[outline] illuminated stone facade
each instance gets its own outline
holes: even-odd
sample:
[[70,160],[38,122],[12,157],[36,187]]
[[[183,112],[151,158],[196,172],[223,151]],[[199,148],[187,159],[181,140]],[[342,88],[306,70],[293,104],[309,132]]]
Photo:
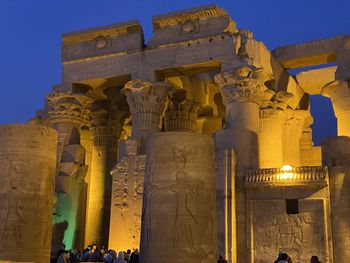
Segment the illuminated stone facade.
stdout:
[[[219,253],[231,263],[273,262],[280,251],[290,253],[295,261],[308,261],[312,254],[317,254],[322,262],[345,262],[349,255],[350,234],[348,177],[349,169],[350,103],[349,83],[350,75],[350,36],[343,36],[277,48],[272,52],[249,31],[238,28],[226,11],[214,4],[197,8],[155,16],[152,21],[153,37],[145,44],[140,22],[134,21],[63,34],[62,43],[62,83],[54,87],[47,97],[46,107],[30,122],[52,127],[58,132],[55,213],[52,250],[65,244],[67,248],[82,247],[92,243],[118,250],[141,247],[141,257],[144,263],[177,262],[196,259],[198,263],[213,263]],[[321,146],[313,146],[309,95],[321,94],[331,99],[338,124],[338,137],[329,139]],[[293,77],[287,70],[330,63],[337,65],[328,67],[300,72]]]
[[8,262],[33,262],[44,263],[50,261],[50,254],[52,230],[52,215],[54,200],[54,193],[55,179],[57,135],[55,130],[44,126],[33,125],[13,124],[13,125],[0,125],[0,141],[1,145],[0,154],[0,223],[0,231],[1,235],[0,248],[0,260]]

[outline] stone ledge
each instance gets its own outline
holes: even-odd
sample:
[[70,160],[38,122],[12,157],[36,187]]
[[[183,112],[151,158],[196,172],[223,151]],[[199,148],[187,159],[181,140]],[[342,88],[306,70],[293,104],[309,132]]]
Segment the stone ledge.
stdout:
[[187,9],[186,10],[173,12],[152,17],[152,22],[154,27],[160,27],[160,28],[168,26],[175,25],[182,23],[188,20],[201,19],[206,19],[210,17],[227,16],[229,15],[225,10],[221,8],[216,5],[208,5],[197,8]]
[[104,26],[92,28],[84,30],[76,31],[62,34],[62,41],[63,45],[67,45],[86,41],[90,41],[100,36],[109,37],[125,34],[138,32],[142,32],[142,29],[137,19],[131,21],[125,22]]
[[261,169],[255,170],[250,170],[246,171],[245,180],[245,187],[248,188],[279,187],[281,186],[310,187],[324,187],[328,185],[328,168],[324,166],[317,166],[313,167],[309,166],[303,167],[297,167],[290,170],[286,171],[280,168]]

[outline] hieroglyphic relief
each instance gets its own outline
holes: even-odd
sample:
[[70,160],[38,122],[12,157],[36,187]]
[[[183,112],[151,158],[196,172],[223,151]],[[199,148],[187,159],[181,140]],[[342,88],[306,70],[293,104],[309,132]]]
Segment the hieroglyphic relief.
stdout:
[[197,258],[199,262],[208,262],[215,257],[216,244],[215,221],[215,195],[213,165],[213,151],[211,139],[206,136],[200,136],[188,133],[169,132],[166,137],[160,134],[152,136],[147,153],[142,221],[141,246],[142,258],[143,262],[160,262],[161,258],[169,262],[176,262],[175,258],[179,258],[183,261]]
[[137,155],[137,146],[136,141],[130,140],[125,142],[126,150],[126,155],[122,158],[111,172],[113,177],[112,194],[112,202],[110,236],[109,246],[119,250],[125,250],[129,248],[138,248],[139,246],[141,227],[141,212],[143,192],[144,175],[145,155]]
[[286,214],[285,207],[285,200],[272,200],[270,201],[253,201],[252,209],[253,217],[253,262],[259,263],[272,262],[281,251],[289,254],[296,261],[306,262],[310,259],[311,255],[318,255],[322,262],[328,262],[327,247],[327,243],[324,231],[325,227],[323,205],[322,200],[299,200],[299,214]]
[[[50,129],[46,132],[46,128],[38,126],[27,127],[23,125],[15,125],[6,127],[11,131],[0,138],[0,142],[3,147],[0,150],[0,251],[0,258],[18,261],[24,261],[47,262],[49,259],[52,225],[53,193],[56,162],[56,133]],[[23,133],[23,129],[28,129],[27,133]],[[16,140],[16,144],[11,142]]]

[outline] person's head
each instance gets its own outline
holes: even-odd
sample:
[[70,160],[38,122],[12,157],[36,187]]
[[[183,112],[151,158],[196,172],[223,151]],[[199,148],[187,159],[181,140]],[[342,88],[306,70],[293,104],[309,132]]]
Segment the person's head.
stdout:
[[138,249],[136,248],[134,252],[137,253],[139,253]]
[[319,262],[318,257],[314,255],[311,257],[311,263],[320,263],[322,262]]
[[130,254],[131,252],[131,250],[129,248],[127,251],[127,254]]
[[91,250],[95,251],[97,249],[97,245],[96,244],[92,244],[91,246]]
[[288,254],[284,253],[281,254],[279,259],[282,260],[287,261],[289,257]]
[[123,251],[119,251],[118,254],[118,259],[123,259],[124,258],[124,254]]

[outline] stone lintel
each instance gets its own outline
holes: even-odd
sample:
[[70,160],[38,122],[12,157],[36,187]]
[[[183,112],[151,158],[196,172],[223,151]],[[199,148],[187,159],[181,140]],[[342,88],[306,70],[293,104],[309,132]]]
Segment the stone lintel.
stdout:
[[166,44],[185,41],[191,39],[196,39],[210,36],[214,36],[224,32],[237,33],[236,23],[233,21],[225,10],[215,5],[208,5],[197,8],[174,12],[153,17],[152,21],[153,25],[153,30],[154,36],[147,45],[151,48],[156,47]]
[[246,172],[245,179],[245,188],[267,188],[288,186],[289,187],[305,187],[309,188],[320,187],[322,188],[328,186],[328,168],[324,166],[317,166],[313,167],[309,166],[310,167],[292,167],[292,169],[288,171],[284,171],[284,170],[280,168],[249,170]]
[[103,56],[125,52],[132,50],[135,51],[142,50],[144,42],[143,32],[141,26],[137,20],[100,27],[69,33],[62,34],[62,62],[72,61],[76,60],[85,59],[98,56]]
[[337,52],[342,49],[346,44],[350,37],[350,35],[341,35],[336,37],[320,40],[307,42],[298,44],[282,46],[272,51],[272,53],[276,60],[280,62],[284,67],[288,69],[311,66],[322,64],[326,64],[337,60]]
[[318,69],[303,71],[295,75],[298,83],[303,90],[307,93],[311,95],[321,94],[322,92],[322,88],[329,83],[333,82],[335,80],[335,76],[337,68],[336,66],[333,66],[329,67]]

